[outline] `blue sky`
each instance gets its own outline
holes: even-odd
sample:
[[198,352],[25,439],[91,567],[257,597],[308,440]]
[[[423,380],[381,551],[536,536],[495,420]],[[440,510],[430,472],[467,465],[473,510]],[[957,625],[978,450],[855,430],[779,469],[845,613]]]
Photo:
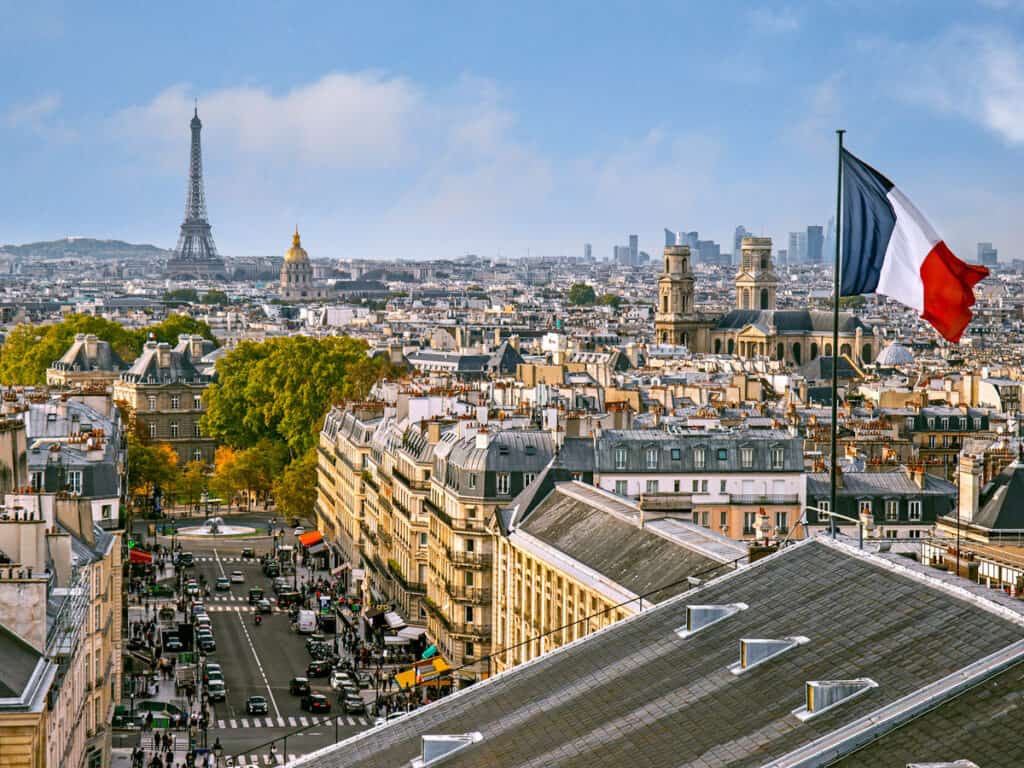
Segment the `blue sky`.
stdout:
[[786,232],[825,221],[834,208],[835,127],[845,127],[848,146],[899,184],[961,256],[973,254],[977,240],[993,240],[1003,258],[1024,257],[1016,225],[1024,208],[1024,0],[771,3],[710,2],[387,2],[29,3],[0,0],[0,142],[0,244],[74,235],[117,238],[173,247],[183,210],[192,100],[199,98],[209,211],[219,249],[227,255],[283,253],[296,223],[313,257],[409,257],[579,254],[587,241],[602,258],[633,231],[653,254],[662,246],[662,227],[693,230],[730,244],[737,223],[783,244]]

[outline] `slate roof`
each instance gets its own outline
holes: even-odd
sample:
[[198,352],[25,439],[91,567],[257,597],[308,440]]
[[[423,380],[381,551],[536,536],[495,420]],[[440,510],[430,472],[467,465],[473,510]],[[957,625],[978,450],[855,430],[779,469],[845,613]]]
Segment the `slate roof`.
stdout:
[[[640,525],[640,509],[634,505],[590,486],[571,482],[558,482],[551,493],[520,522],[518,528],[638,595],[644,595],[663,584],[671,585],[649,597],[651,601],[658,602],[690,588],[685,577],[701,574],[705,579],[722,565],[722,561],[684,546],[679,542]],[[745,555],[745,548],[738,544],[737,557]]]
[[[826,380],[831,381],[834,357],[820,356],[806,363],[800,367],[798,372],[810,381],[821,381]],[[846,355],[841,355],[839,359],[838,377],[839,381],[848,381],[861,378],[862,374]]]
[[536,430],[502,430],[491,433],[486,448],[478,448],[475,436],[468,437],[454,443],[448,455],[448,461],[465,471],[517,471],[538,472],[550,461],[554,448],[551,432]]
[[[53,362],[52,368],[61,370],[96,371],[119,371],[126,367],[124,362],[108,342],[97,338],[93,335],[77,334],[73,343],[59,360]],[[95,347],[94,354],[90,356],[88,348],[90,344]]]
[[36,668],[37,663],[43,659],[43,655],[5,626],[0,625],[0,699],[21,698]]
[[1009,465],[984,488],[980,500],[980,509],[971,524],[992,530],[1024,530],[1024,505],[1021,501],[1024,497],[1024,465],[1015,461]]
[[[997,652],[1012,658],[1024,657],[1024,623],[1017,605],[942,580],[898,558],[856,551],[851,545],[816,537],[716,579],[634,616],[389,723],[297,760],[292,765],[322,768],[406,766],[421,753],[421,735],[480,732],[482,740],[444,759],[443,768],[553,766],[557,768],[675,768],[682,766],[749,768],[767,765],[803,747],[820,756],[822,736],[836,736],[839,729],[862,728],[862,718],[873,714],[875,733],[890,727],[881,708],[903,704],[905,698]],[[792,713],[804,704],[807,680],[872,678],[878,686],[804,722]],[[738,660],[740,638],[780,638],[804,634],[810,641],[738,676],[727,668]],[[685,605],[744,602],[748,608],[683,639],[675,631],[685,624]],[[941,735],[950,742],[973,723],[949,719],[950,731]],[[1004,743],[1016,736],[1008,729]],[[1019,739],[1009,749],[1022,750]]]
[[[843,486],[836,491],[839,496],[910,496],[915,497],[924,495],[947,496],[956,496],[956,487],[953,483],[926,473],[924,477],[925,483],[924,488],[920,488],[903,470],[883,472],[848,472],[843,474],[842,480]],[[807,497],[827,497],[830,493],[830,476],[826,473],[814,473],[807,476]]]
[[[827,311],[803,310],[751,310],[735,309],[720,317],[715,330],[740,330],[748,325],[766,327],[774,327],[778,334],[797,333],[832,333],[832,313]],[[854,315],[840,312],[839,334],[853,335],[859,327],[865,335],[871,334],[871,328]]]

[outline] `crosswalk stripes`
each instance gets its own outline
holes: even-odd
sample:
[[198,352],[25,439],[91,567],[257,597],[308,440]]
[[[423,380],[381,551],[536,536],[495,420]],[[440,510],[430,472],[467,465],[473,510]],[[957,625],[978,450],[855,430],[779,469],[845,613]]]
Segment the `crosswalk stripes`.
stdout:
[[319,725],[330,726],[336,724],[342,727],[366,727],[372,723],[364,716],[340,715],[324,716],[292,716],[239,718],[233,719],[219,719],[214,722],[217,730],[235,730],[261,728],[304,728]]
[[[278,754],[273,757],[268,753],[258,754],[255,753],[247,755],[240,755],[236,762],[237,765],[252,766],[263,766],[280,765],[284,764],[286,760],[284,755]],[[287,762],[292,762],[298,759],[299,755],[290,752],[287,756]]]

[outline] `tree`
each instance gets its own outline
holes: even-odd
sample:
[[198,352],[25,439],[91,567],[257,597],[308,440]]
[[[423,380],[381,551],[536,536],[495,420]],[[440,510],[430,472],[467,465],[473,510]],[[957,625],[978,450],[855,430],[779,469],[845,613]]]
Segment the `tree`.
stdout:
[[229,446],[220,446],[216,449],[214,462],[215,468],[209,479],[209,487],[212,492],[226,501],[229,510],[238,493],[243,489],[242,481],[236,470],[237,452]]
[[313,508],[316,495],[316,477],[317,455],[315,448],[310,448],[300,457],[294,460],[275,481],[273,485],[273,495],[280,514],[286,517],[299,517],[309,514]]
[[151,498],[158,490],[163,497],[167,497],[179,483],[181,474],[178,465],[178,456],[173,447],[166,443],[147,444],[139,441],[129,433],[128,446],[128,472],[130,488],[133,494]]
[[211,289],[202,296],[202,303],[206,305],[226,305],[230,304],[230,300],[226,293],[222,291],[214,289]]
[[612,293],[604,293],[598,298],[597,302],[602,305],[611,307],[616,310],[620,307],[622,300],[620,296]]
[[199,301],[199,295],[195,288],[178,288],[164,293],[164,301],[198,303]]
[[139,350],[151,333],[158,342],[166,342],[172,345],[177,345],[179,335],[186,334],[199,335],[212,341],[217,341],[209,325],[205,322],[197,320],[189,316],[180,314],[172,314],[161,322],[139,330],[140,336]]
[[579,306],[586,306],[593,305],[596,300],[596,294],[592,286],[584,283],[576,283],[571,286],[568,293],[568,300],[571,304]]
[[190,510],[200,499],[202,494],[206,487],[207,477],[205,465],[199,461],[192,460],[188,462],[180,473],[174,490],[179,500],[185,500]]

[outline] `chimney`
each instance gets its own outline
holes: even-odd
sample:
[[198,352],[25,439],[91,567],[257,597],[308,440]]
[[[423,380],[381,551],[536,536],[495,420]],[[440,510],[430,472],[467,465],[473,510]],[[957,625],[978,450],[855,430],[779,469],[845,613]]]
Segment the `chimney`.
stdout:
[[925,472],[923,464],[917,464],[908,468],[908,475],[918,488],[924,489],[925,485]]
[[203,336],[195,334],[190,337],[189,342],[190,356],[193,361],[198,361],[203,355]]
[[476,448],[479,450],[486,450],[488,447],[490,439],[488,431],[486,427],[481,427],[475,437]]
[[442,423],[435,419],[427,423],[427,440],[429,444],[436,444],[440,441],[442,432]]
[[515,334],[509,337],[509,342],[512,349],[518,352],[520,349],[521,340],[519,334]]
[[836,466],[836,486],[838,490],[844,488],[843,471],[841,466]]
[[86,356],[89,360],[93,360],[97,357],[98,351],[98,337],[94,334],[88,334],[84,336]]
[[171,349],[169,344],[165,342],[161,342],[156,345],[157,355],[157,363],[159,368],[169,368],[171,364]]
[[958,475],[959,492],[958,497],[958,515],[961,520],[968,523],[972,523],[979,511],[982,482],[983,462],[980,458],[970,454],[965,453],[960,456]]

